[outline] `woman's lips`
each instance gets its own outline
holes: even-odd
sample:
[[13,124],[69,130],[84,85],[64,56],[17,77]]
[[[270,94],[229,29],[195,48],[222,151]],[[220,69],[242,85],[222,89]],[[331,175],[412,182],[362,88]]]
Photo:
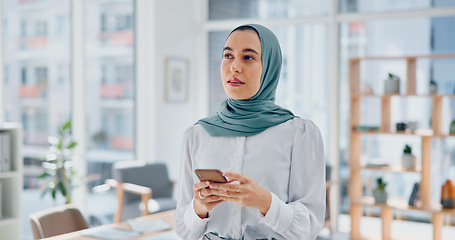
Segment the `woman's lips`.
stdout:
[[232,78],[228,80],[227,83],[228,85],[236,87],[236,86],[240,86],[244,84],[246,84],[237,78]]

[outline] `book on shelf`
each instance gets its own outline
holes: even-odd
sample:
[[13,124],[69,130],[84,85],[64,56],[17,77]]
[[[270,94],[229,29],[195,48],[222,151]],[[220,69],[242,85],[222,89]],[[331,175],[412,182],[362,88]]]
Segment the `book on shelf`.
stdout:
[[383,167],[389,167],[389,164],[387,163],[381,163],[377,162],[379,163],[371,162],[369,162],[364,166],[369,167],[378,167],[376,168]]
[[410,196],[408,204],[411,206],[416,206],[419,199],[419,184],[420,183],[416,182],[413,187],[413,189]]
[[0,172],[7,172],[11,171],[11,158],[10,143],[11,139],[10,134],[9,132],[0,132]]
[[358,131],[377,131],[379,130],[379,126],[375,125],[358,125],[357,128]]

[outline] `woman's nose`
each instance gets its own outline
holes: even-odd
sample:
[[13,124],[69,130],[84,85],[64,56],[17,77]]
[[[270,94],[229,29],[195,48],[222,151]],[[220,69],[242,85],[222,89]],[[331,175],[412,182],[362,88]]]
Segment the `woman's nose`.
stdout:
[[238,60],[234,60],[231,65],[231,69],[230,67],[231,72],[238,72],[240,73],[242,68],[241,65]]

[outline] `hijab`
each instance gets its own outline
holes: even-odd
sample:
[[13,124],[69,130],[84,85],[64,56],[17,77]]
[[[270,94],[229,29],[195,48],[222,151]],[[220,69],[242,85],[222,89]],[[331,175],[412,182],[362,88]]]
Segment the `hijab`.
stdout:
[[230,34],[236,30],[248,28],[256,31],[260,38],[262,49],[262,67],[263,67],[260,87],[257,93],[249,100],[238,100],[230,98],[222,102],[216,114],[212,116],[199,120],[197,123],[204,127],[211,136],[251,136],[260,133],[269,128],[287,121],[295,117],[292,112],[275,104],[275,96],[280,74],[282,62],[282,58],[281,51],[278,39],[272,31],[262,25],[252,24],[249,24],[240,26],[233,30]]

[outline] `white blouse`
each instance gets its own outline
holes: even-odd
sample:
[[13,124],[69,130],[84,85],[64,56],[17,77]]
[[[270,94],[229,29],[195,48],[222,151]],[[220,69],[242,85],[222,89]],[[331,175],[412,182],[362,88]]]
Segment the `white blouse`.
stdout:
[[[194,125],[188,128],[184,135],[181,156],[177,206],[174,218],[176,231],[181,238],[186,240],[199,239],[205,234],[211,232],[226,238],[240,239],[244,236],[252,236],[256,238],[277,239],[315,239],[323,225],[325,213],[325,163],[322,137],[318,128],[312,121],[296,118],[268,129],[256,135],[245,137],[211,137],[201,125]],[[201,219],[196,215],[193,206],[193,185],[199,181],[193,171],[198,168],[208,169],[212,168],[245,174],[266,190],[270,191],[272,196],[271,205],[265,217],[256,209],[241,206],[231,202],[224,202],[216,206],[209,214],[209,218]]]

